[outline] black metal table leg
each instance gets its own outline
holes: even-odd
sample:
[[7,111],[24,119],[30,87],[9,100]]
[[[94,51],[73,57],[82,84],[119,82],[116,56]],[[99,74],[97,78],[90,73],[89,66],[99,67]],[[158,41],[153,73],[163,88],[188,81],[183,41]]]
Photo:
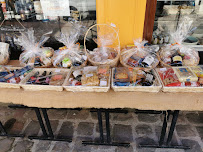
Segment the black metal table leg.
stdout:
[[[110,126],[109,115],[109,110],[101,109],[97,109],[96,112],[97,110],[98,118],[99,128],[100,136],[100,140],[96,142],[92,141],[82,141],[82,144],[87,145],[99,145],[114,146],[118,146],[129,147],[130,145],[130,143],[123,143],[113,142],[111,141]],[[106,113],[105,114],[106,128],[106,140],[104,140],[103,128],[102,117],[102,112]],[[111,113],[113,111],[111,110],[110,110]]]
[[[44,108],[41,109],[44,117],[45,123],[44,125],[44,123],[42,117],[41,112],[40,114],[40,109],[38,108],[34,108],[35,110],[35,112],[37,116],[40,126],[42,130],[43,136],[29,136],[28,138],[32,140],[32,139],[43,140],[58,141],[72,142],[72,140],[71,139],[63,138],[59,138],[54,136],[53,133],[51,126],[50,121],[48,117],[47,110]],[[46,126],[46,127],[45,129],[45,124],[47,125]],[[47,132],[48,129],[48,134]],[[46,129],[47,128],[47,131]]]
[[19,137],[23,138],[25,136],[20,134],[19,135],[13,134],[9,134],[6,130],[6,129],[0,120],[0,136],[11,137]]
[[178,117],[179,111],[177,110],[176,109],[173,113],[173,115],[171,124],[166,144],[164,144],[164,140],[166,135],[166,131],[167,125],[171,111],[168,111],[168,116],[167,116],[165,111],[164,113],[164,119],[162,127],[161,136],[160,135],[159,145],[139,145],[140,147],[151,148],[162,148],[177,149],[189,149],[191,148],[187,146],[171,145],[170,146],[170,142],[171,142],[174,131]]

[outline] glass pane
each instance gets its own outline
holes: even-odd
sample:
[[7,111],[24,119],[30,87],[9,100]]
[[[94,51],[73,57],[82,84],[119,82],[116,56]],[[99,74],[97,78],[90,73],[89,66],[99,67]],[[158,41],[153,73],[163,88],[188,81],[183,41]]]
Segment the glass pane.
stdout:
[[[64,45],[56,41],[55,37],[59,35],[62,32],[70,31],[73,27],[72,23],[76,22],[80,22],[80,23],[88,28],[91,25],[96,23],[96,0],[53,0],[55,1],[49,0],[40,0],[42,1],[36,0],[1,0],[0,15],[0,42],[6,42],[10,44],[11,55],[11,59],[18,59],[19,55],[22,51],[21,47],[16,44],[15,41],[20,33],[18,32],[24,30],[24,28],[32,28],[35,30],[36,36],[38,36],[46,33],[52,31],[50,38],[43,46],[49,46],[55,49],[55,50]],[[60,16],[55,15],[51,10],[51,9],[55,10],[59,9],[60,11],[60,6],[64,5],[68,6],[67,2],[69,2],[70,15],[67,14],[67,11],[64,11],[64,15]],[[50,6],[50,14],[46,14],[43,10],[45,7],[42,5],[46,4]],[[83,38],[78,41],[83,45]],[[56,2],[54,4],[49,2]]]
[[201,0],[186,0],[178,1],[170,0],[172,1],[164,0],[157,0],[157,5],[154,24],[154,29],[152,41],[155,44],[170,43],[170,33],[176,30],[176,29],[180,22],[179,22],[184,16],[188,16],[194,20],[193,25],[193,30],[188,37],[192,38],[188,40],[188,39],[184,41],[184,44],[189,45],[203,45],[203,1]]

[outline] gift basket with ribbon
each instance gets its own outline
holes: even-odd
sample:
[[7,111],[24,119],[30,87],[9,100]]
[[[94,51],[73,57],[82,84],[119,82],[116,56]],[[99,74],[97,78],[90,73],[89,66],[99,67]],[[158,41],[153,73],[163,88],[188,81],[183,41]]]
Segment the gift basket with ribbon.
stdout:
[[21,65],[23,66],[27,65],[31,65],[35,67],[49,67],[52,65],[51,58],[53,55],[54,50],[52,48],[46,47],[43,48],[42,46],[49,38],[48,34],[50,34],[50,32],[47,33],[42,36],[38,42],[37,39],[35,35],[34,36],[34,32],[33,28],[31,28],[24,32],[21,32],[21,34],[18,38],[17,43],[21,46],[22,46],[24,51],[21,54],[19,60]]
[[[88,59],[91,63],[91,64],[96,66],[101,65],[108,65],[112,67],[116,66],[119,60],[120,54],[120,44],[118,32],[114,24],[109,25],[107,24],[96,24],[92,26],[87,30],[84,40],[84,49]],[[97,48],[95,48],[92,50],[88,50],[87,45],[86,47],[86,42],[88,38],[90,31],[97,31],[97,36],[91,39],[97,44]]]
[[69,68],[73,67],[73,68],[77,69],[82,67],[86,65],[87,63],[87,58],[84,51],[80,48],[80,44],[76,42],[78,41],[78,39],[82,32],[82,25],[78,24],[74,24],[74,28],[72,29],[67,33],[61,33],[60,36],[56,37],[57,40],[65,45],[65,46],[54,52],[53,63],[54,67]]
[[198,65],[200,58],[199,60],[199,55],[197,51],[195,49],[188,46],[184,46],[182,42],[185,40],[190,32],[192,25],[193,21],[192,19],[188,17],[184,17],[180,22],[175,32],[171,33],[171,37],[174,42],[174,43],[163,46],[159,51],[158,56],[158,58],[160,62],[163,67],[180,66],[194,66]]
[[144,45],[149,41],[139,39],[135,39],[137,40],[134,40],[134,45],[132,46],[128,46],[121,51],[120,61],[123,66],[131,68],[146,68],[150,69],[154,68],[159,64],[159,60],[157,58],[157,54],[156,54],[159,49],[159,46],[155,45],[147,46]]

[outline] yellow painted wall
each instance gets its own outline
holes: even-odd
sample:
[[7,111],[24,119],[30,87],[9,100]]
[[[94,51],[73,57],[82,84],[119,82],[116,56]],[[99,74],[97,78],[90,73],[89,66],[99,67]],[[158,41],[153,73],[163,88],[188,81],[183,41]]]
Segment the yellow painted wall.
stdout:
[[97,22],[98,24],[107,23],[105,24],[113,23],[115,24],[118,29],[119,27],[119,36],[121,44],[121,48],[122,47],[129,44],[133,44],[133,39],[140,38],[142,38],[143,34],[144,23],[145,15],[146,4],[146,0],[96,0],[96,4]]

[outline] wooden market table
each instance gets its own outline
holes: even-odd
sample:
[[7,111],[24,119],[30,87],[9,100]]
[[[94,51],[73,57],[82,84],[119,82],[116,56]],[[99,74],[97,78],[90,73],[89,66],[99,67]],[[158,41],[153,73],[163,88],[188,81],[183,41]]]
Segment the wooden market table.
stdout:
[[[41,127],[43,133],[43,137],[30,137],[30,139],[38,139],[62,141],[65,139],[59,139],[54,137],[46,109],[50,108],[96,108],[97,110],[100,134],[100,142],[93,142],[85,141],[82,143],[86,145],[90,144],[99,145],[122,146],[129,146],[129,143],[116,143],[111,141],[110,131],[109,114],[111,109],[120,108],[127,108],[143,110],[151,110],[151,112],[156,111],[162,111],[162,114],[164,114],[164,119],[160,139],[158,145],[141,145],[145,147],[166,148],[187,148],[189,147],[177,146],[169,146],[173,135],[178,116],[180,110],[187,111],[203,111],[203,93],[165,93],[161,92],[157,93],[131,92],[115,92],[111,89],[109,92],[105,93],[71,92],[63,91],[62,92],[50,91],[25,91],[22,89],[6,89],[0,88],[0,102],[21,105],[34,108]],[[105,114],[106,128],[107,139],[105,141],[103,133],[102,114],[103,113]],[[166,134],[168,121],[171,114],[172,118],[167,140],[165,145],[164,141]],[[10,64],[18,66],[18,61],[11,61]],[[45,122],[43,122],[42,117],[44,118]],[[65,141],[71,141],[66,139]],[[40,114],[40,110],[42,111]]]

